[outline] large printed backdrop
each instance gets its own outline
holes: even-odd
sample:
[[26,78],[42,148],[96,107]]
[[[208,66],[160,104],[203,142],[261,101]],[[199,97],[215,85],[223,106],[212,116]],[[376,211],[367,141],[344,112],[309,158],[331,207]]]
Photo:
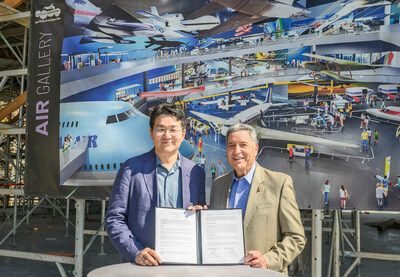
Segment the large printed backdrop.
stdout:
[[[220,161],[230,170],[225,151],[225,134],[227,126],[240,122],[255,125],[260,136],[260,151],[257,161],[266,168],[287,173],[293,178],[297,201],[301,208],[340,208],[339,188],[345,184],[350,195],[346,207],[360,209],[377,209],[376,190],[377,176],[389,175],[390,185],[383,209],[396,210],[400,207],[396,177],[400,173],[398,132],[399,116],[399,69],[400,61],[398,41],[400,36],[398,3],[347,1],[340,5],[333,1],[294,1],[266,3],[255,10],[253,1],[232,8],[231,1],[136,1],[67,0],[63,1],[32,1],[29,59],[27,163],[25,191],[29,195],[71,196],[95,199],[108,197],[117,171],[126,159],[150,150],[152,146],[148,131],[149,112],[158,102],[180,100],[188,119],[189,130],[180,150],[182,154],[195,160],[200,153],[206,158],[207,193],[212,183],[210,167]],[[370,128],[373,137],[366,148],[361,147],[361,136],[363,128]],[[321,188],[327,179],[330,183],[329,205],[325,205]],[[306,168],[303,147],[311,143],[313,153],[310,159],[310,166]],[[294,144],[295,160],[289,163],[288,150]],[[337,111],[346,113],[342,128]],[[368,126],[360,121],[362,116],[368,116]],[[378,109],[384,103],[388,110]],[[375,130],[379,135],[375,144]]]

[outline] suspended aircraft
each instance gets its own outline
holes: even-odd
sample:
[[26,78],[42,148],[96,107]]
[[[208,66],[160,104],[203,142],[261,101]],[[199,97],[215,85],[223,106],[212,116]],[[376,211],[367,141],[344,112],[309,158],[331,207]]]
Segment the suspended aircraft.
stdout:
[[396,1],[379,1],[357,0],[345,0],[340,2],[340,4],[342,7],[338,12],[334,14],[322,24],[318,26],[315,30],[316,32],[320,31],[329,26],[340,19],[350,14],[354,11],[356,10],[368,8],[373,7],[388,5],[393,4],[391,3]]
[[144,92],[140,94],[140,98],[154,97],[161,98],[175,97],[184,96],[193,93],[197,92],[201,92],[205,90],[205,86],[199,86],[195,87],[190,87],[186,88],[169,90],[161,91],[156,91]]
[[[383,56],[372,63],[362,63],[335,58],[319,55],[303,53],[304,56],[311,58],[315,60],[303,62],[303,65],[305,68],[311,70],[310,77],[316,79],[320,79],[324,75],[335,79],[342,80],[352,80],[352,71],[365,70],[373,69],[384,67],[394,67],[390,63],[392,62],[394,55],[391,51],[390,53]],[[347,70],[348,74],[344,75]]]
[[[269,87],[265,100],[263,101],[256,99],[250,99],[254,102],[258,104],[236,114],[232,117],[227,119],[207,114],[191,111],[194,115],[208,121],[214,128],[216,132],[226,136],[229,127],[239,123],[246,124],[261,117],[271,106],[276,106],[287,105],[282,103],[276,104],[272,104],[271,99],[271,90]],[[289,132],[256,126],[257,133],[259,134],[260,138],[265,139],[282,140],[286,141],[316,144],[321,144],[331,146],[337,146],[357,148],[360,145],[343,141],[334,140]]]
[[102,10],[89,1],[82,1],[66,0],[66,4],[71,8],[72,12],[70,24],[85,30],[80,43],[99,42],[125,43],[126,44],[135,43],[133,37],[137,36],[144,37],[161,37],[166,39],[175,38],[181,38],[196,34],[197,30],[205,30],[216,26],[220,23],[217,18],[213,16],[206,16],[189,20],[184,20],[182,14],[178,13],[161,15],[158,14],[156,7],[151,7],[151,12],[142,10],[137,12],[145,17],[138,19],[118,5],[113,4]]
[[184,42],[178,41],[173,41],[167,40],[164,38],[161,40],[156,40],[156,39],[152,37],[148,37],[149,41],[145,41],[146,45],[145,48],[148,48],[155,45],[158,47],[152,49],[152,50],[157,50],[155,51],[166,48],[171,48],[178,47],[183,44],[185,44]]
[[217,26],[208,30],[200,31],[197,37],[201,39],[206,37],[210,37],[218,34],[250,24],[269,19],[284,18],[303,17],[309,14],[311,11],[303,7],[293,0],[264,1],[254,0],[242,0],[238,1],[222,0],[210,0],[206,5],[187,16],[188,19],[201,17],[205,15],[212,14],[224,9],[230,9],[235,10],[234,15],[229,19],[223,22]]

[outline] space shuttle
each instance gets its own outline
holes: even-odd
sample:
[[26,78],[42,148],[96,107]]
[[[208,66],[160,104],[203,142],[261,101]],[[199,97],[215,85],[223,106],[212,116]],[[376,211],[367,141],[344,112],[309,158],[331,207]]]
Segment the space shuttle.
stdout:
[[[112,186],[117,172],[122,164],[128,159],[149,151],[154,147],[149,132],[149,117],[140,112],[137,108],[126,102],[120,101],[96,101],[92,102],[82,102],[64,103],[60,104],[60,126],[59,130],[60,158],[60,181],[61,185],[78,186]],[[194,151],[193,147],[185,139],[179,150],[182,155],[189,158],[193,157]],[[72,139],[70,149],[64,150],[63,146],[65,138],[68,134]],[[69,154],[76,156],[80,160],[74,159],[68,160],[66,165],[63,159]],[[82,148],[81,152],[71,154],[77,148]],[[75,168],[78,167],[77,171],[72,172],[71,168]],[[85,147],[80,146],[82,142],[85,143]],[[83,151],[87,152],[83,155]]]

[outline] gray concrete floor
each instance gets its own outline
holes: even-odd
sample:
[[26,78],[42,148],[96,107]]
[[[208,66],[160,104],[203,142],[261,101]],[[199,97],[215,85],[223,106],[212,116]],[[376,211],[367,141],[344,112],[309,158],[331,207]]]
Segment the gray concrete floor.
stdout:
[[[30,218],[29,226],[23,223],[17,231],[16,240],[17,245],[13,245],[12,237],[8,238],[0,248],[11,250],[39,253],[54,252],[69,254],[74,254],[74,230],[70,228],[68,237],[66,237],[65,222],[58,214],[54,217],[51,210],[46,211],[40,210]],[[361,213],[361,248],[363,252],[372,252],[396,254],[400,254],[400,229],[389,229],[381,233],[378,232],[376,227],[371,227],[365,224],[369,222],[379,222],[393,218],[400,221],[400,214],[391,214],[373,213],[367,214]],[[47,262],[41,262],[0,256],[0,276],[24,277],[33,276],[60,276],[57,266],[53,263]],[[92,269],[118,263],[118,254],[106,236],[104,249],[105,255],[99,255],[101,250],[99,237],[86,254],[84,258],[83,272],[85,277]],[[360,269],[360,276],[399,276],[400,268],[399,262],[362,259]],[[95,202],[91,202],[89,213],[86,216],[85,229],[96,230],[100,225],[100,205]],[[5,219],[5,212],[9,214],[10,210],[0,210],[0,241],[11,229],[11,221]],[[329,250],[329,241],[328,234],[324,232],[323,241],[323,276],[327,276],[327,269]],[[352,259],[346,258],[341,268],[341,276],[352,263]],[[311,276],[311,266],[309,258],[307,266],[303,276]],[[351,217],[349,212],[343,212],[343,220],[348,223]],[[72,272],[73,265],[63,265],[66,272]],[[309,251],[311,244],[310,232],[307,231]],[[85,235],[85,246],[90,239],[91,235]],[[74,210],[71,209],[71,220],[74,220]],[[356,276],[354,270],[349,276]],[[350,250],[346,243],[345,249]],[[305,225],[310,226],[309,220]],[[350,241],[354,240],[349,235]]]

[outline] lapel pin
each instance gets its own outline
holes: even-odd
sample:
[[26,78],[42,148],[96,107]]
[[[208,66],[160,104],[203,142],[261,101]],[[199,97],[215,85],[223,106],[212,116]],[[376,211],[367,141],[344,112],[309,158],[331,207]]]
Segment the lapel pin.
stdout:
[[261,188],[259,186],[257,189],[257,193],[261,192]]

